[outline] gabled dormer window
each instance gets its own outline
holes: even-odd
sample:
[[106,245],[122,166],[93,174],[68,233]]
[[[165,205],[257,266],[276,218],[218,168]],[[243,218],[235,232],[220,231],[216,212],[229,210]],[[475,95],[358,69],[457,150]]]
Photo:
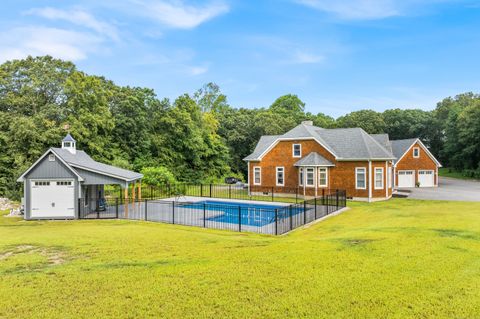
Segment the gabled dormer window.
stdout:
[[414,147],[413,150],[413,157],[415,158],[419,158],[420,156],[419,147]]
[[299,159],[302,155],[301,148],[301,144],[293,144],[292,149],[292,153],[293,157],[298,157]]

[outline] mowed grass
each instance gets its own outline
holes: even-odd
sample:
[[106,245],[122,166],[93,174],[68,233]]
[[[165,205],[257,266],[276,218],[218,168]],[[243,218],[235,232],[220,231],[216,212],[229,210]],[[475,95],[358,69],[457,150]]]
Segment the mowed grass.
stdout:
[[0,318],[291,318],[480,318],[480,203],[418,201],[396,199],[386,202],[370,204],[350,203],[352,209],[340,215],[280,237],[212,230],[155,223],[127,221],[30,221],[0,217]]
[[476,180],[476,178],[471,176],[467,176],[464,172],[455,170],[456,169],[450,168],[439,168],[438,174],[440,176],[453,178],[467,180]]

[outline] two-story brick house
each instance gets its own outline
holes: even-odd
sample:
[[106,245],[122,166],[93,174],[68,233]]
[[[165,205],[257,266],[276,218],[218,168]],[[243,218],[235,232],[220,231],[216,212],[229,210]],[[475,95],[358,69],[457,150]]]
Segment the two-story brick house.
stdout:
[[[274,192],[287,194],[297,192],[306,196],[318,196],[326,190],[345,189],[349,198],[371,201],[389,199],[392,194],[394,183],[394,165],[399,164],[404,165],[400,156],[394,154],[392,147],[399,151],[404,148],[392,143],[388,138],[387,134],[370,135],[360,128],[334,129],[325,129],[313,126],[311,121],[306,121],[284,134],[277,136],[262,136],[253,152],[244,159],[248,164],[248,184],[252,191],[262,191],[262,188],[274,188]],[[430,153],[417,138],[417,143],[426,155],[422,159],[430,158]],[[423,164],[419,164],[415,167],[420,171]],[[404,156],[406,165],[409,161],[408,156]],[[434,160],[434,165],[439,165],[438,161]],[[402,175],[404,170],[402,166]]]

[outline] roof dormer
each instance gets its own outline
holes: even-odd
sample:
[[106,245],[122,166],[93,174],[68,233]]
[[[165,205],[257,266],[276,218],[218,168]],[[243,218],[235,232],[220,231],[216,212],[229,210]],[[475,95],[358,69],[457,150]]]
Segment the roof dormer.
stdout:
[[70,153],[75,154],[76,152],[76,142],[74,138],[68,133],[62,141],[62,149],[65,149],[69,151]]

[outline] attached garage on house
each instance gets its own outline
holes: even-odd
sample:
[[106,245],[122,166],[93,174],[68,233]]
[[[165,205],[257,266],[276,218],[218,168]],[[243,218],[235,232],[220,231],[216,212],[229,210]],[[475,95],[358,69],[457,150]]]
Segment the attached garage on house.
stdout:
[[438,169],[441,165],[424,144],[417,138],[414,139],[398,140],[391,141],[392,151],[396,159],[393,166],[394,174],[394,186],[398,188],[409,188],[418,186],[421,187],[438,187]]
[[94,160],[82,150],[76,150],[76,142],[69,134],[62,140],[62,148],[50,148],[17,180],[24,183],[24,195],[23,200],[25,219],[74,219],[79,218],[80,208],[84,213],[97,209],[99,201],[104,198],[104,185],[118,185],[125,190],[125,194],[128,194],[128,187],[141,179],[143,175],[127,170],[101,163]]

